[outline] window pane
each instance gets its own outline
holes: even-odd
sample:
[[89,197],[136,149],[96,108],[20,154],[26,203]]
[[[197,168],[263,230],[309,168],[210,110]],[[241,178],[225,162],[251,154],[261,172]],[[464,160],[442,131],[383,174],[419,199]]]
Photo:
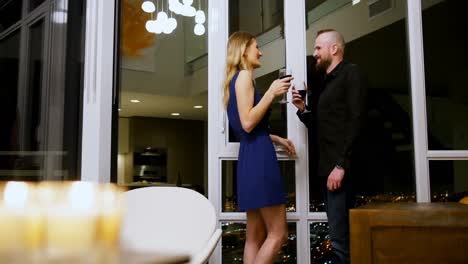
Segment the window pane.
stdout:
[[6,129],[2,129],[3,133],[7,133],[5,140],[7,144],[2,146],[3,161],[2,168],[3,172],[1,176],[6,180],[40,180],[44,176],[42,170],[44,166],[44,124],[41,124],[41,115],[43,112],[41,108],[43,71],[43,31],[44,23],[42,19],[29,28],[28,76],[26,90],[18,89],[17,83],[18,69],[17,64],[19,41],[19,37],[15,34],[12,38],[17,47],[8,46],[8,42],[13,43],[7,40],[6,48],[12,52],[6,62],[11,65],[12,69],[6,69],[11,75],[1,75],[4,76],[11,76],[8,81],[7,96],[12,101],[7,104],[8,117]]
[[311,260],[311,264],[331,263],[331,257],[332,253],[331,248],[331,242],[329,236],[329,227],[327,222],[315,222],[310,224],[310,244]]
[[[271,113],[269,121],[269,128],[270,134],[277,135],[284,138],[287,138],[287,104],[279,104],[280,97],[277,97],[271,106]],[[256,79],[256,87],[261,95],[262,95],[266,92],[273,81],[278,78],[278,70],[273,71]],[[240,141],[236,136],[230,126],[229,128],[229,142],[238,142]]]
[[[316,35],[319,30],[333,28],[343,34],[346,44],[344,59],[357,65],[367,78],[368,84],[365,121],[360,137],[355,143],[351,158],[351,168],[346,175],[354,181],[356,192],[356,206],[371,202],[392,201],[415,201],[415,191],[411,112],[411,104],[406,32],[406,0],[386,1],[387,6],[375,6],[369,1],[362,1],[354,5],[350,1],[330,0],[313,7],[308,14],[307,45],[308,84],[310,96],[309,105],[316,105],[320,95],[319,88],[324,74],[318,72],[315,67],[315,60],[312,55]],[[321,191],[326,187],[317,176],[317,160],[312,157],[318,157],[317,136],[316,132],[313,128],[309,132],[310,182],[310,211],[324,211],[324,207]]]
[[28,100],[27,105],[30,107],[26,111],[25,117],[27,118],[28,129],[25,129],[26,140],[24,143],[27,150],[36,151],[40,149],[41,139],[40,140],[41,118],[42,89],[44,60],[44,51],[43,47],[44,39],[44,20],[41,20],[30,27],[29,60],[29,82],[27,96]]
[[[222,160],[222,198],[223,212],[238,212],[237,199],[237,160]],[[280,171],[283,178],[283,182],[285,186],[285,192],[287,197],[286,208],[287,211],[290,212],[296,211],[295,186],[295,160],[279,160]]]
[[[468,112],[468,87],[466,80],[468,69],[466,62],[468,58],[468,41],[461,32],[465,32],[468,27],[468,19],[465,13],[468,7],[468,1],[435,1],[423,0],[423,28],[426,98],[429,148],[435,150],[468,150],[468,123],[466,119]],[[451,56],[444,52],[440,52],[440,47],[447,46],[448,42],[450,47],[456,54]]]
[[[5,99],[0,109],[4,115],[4,120],[0,129],[0,180],[32,181],[53,180],[75,180],[80,178],[78,174],[81,122],[80,116],[83,82],[84,45],[83,36],[84,10],[82,1],[72,1],[68,6],[68,22],[60,25],[51,22],[49,34],[46,33],[47,26],[43,18],[26,27],[27,43],[21,43],[19,31],[13,32],[8,36],[0,41],[0,74],[3,79],[0,91],[0,98]],[[25,60],[19,67],[19,46],[27,48],[23,53]],[[18,84],[19,72],[24,73],[22,85]],[[52,51],[47,57],[45,52],[49,47]]]
[[[17,100],[18,94],[18,82],[19,60],[20,32],[15,30],[12,34],[5,38],[0,40],[0,76],[2,76],[2,87],[0,90],[0,98],[3,98],[3,103],[0,104],[0,110],[4,117],[0,131],[0,170],[5,170],[14,167],[14,158],[8,153],[18,149],[18,104]],[[2,177],[7,175],[0,175]]]
[[229,0],[230,33],[237,31],[247,31],[255,35],[259,35],[283,23],[283,0],[270,0],[266,1],[262,0]]
[[[46,0],[29,0],[29,11],[32,11],[33,10],[45,1]],[[63,2],[66,0],[60,0],[62,1],[57,1],[59,2]]]
[[[257,0],[236,0],[234,1],[229,1],[229,6],[230,16],[229,20],[230,26],[230,34],[239,31],[247,31],[257,36],[256,38],[259,48],[263,54],[261,60],[262,66],[254,71],[255,85],[261,95],[267,91],[273,81],[277,79],[279,69],[285,67],[285,43],[282,32],[283,28],[283,0],[271,0],[267,1]],[[287,138],[287,116],[286,114],[287,104],[279,104],[280,98],[278,97],[271,106],[270,127],[270,133]],[[239,140],[229,127],[229,142],[239,142]]]
[[[207,195],[207,115],[208,89],[207,46],[208,22],[196,25],[193,17],[187,17],[173,13],[166,14],[177,25],[172,31],[160,32],[158,28],[146,28],[146,22],[155,19],[158,11],[167,11],[167,1],[154,1],[156,11],[150,14],[143,11],[141,7],[144,0],[121,0],[120,39],[120,65],[119,74],[120,80],[119,95],[120,99],[118,117],[118,155],[113,159],[117,161],[117,183],[132,188],[156,185],[166,185],[187,187]],[[203,10],[208,20],[206,1],[194,1],[192,5],[196,10]]]
[[433,160],[429,161],[431,197],[432,202],[459,202],[463,197],[468,197],[468,160],[442,160],[438,161]]
[[21,19],[22,13],[22,0],[0,0],[0,33]]
[[[245,240],[246,225],[244,223],[226,222],[222,222],[222,237],[221,241],[222,247],[222,263],[226,264],[243,263],[243,255]],[[278,255],[275,259],[274,263],[297,263],[297,253],[296,230],[296,223],[288,223],[288,241],[282,247]]]

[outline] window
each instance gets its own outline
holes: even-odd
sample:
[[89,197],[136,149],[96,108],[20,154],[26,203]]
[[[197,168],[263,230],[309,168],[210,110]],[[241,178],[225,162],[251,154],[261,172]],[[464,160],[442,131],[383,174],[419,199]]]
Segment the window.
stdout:
[[424,43],[425,75],[428,134],[429,150],[468,150],[468,123],[465,118],[468,113],[468,91],[465,79],[468,69],[466,62],[468,58],[468,53],[466,49],[468,42],[460,32],[464,32],[468,25],[468,20],[464,12],[468,6],[465,1],[430,1],[422,0],[423,12],[423,39]]
[[78,179],[79,154],[81,121],[80,116],[81,108],[83,54],[84,49],[82,32],[84,20],[84,12],[83,1],[72,1],[68,6],[67,14],[69,19],[66,23],[59,23],[50,19],[54,9],[53,5],[21,17],[21,8],[30,2],[26,0],[0,1],[0,73],[3,78],[3,83],[0,95],[5,101],[1,107],[5,121],[0,129],[0,180],[33,181],[56,180],[60,181]]
[[[280,68],[286,67],[285,58],[285,43],[283,39],[282,31],[284,27],[283,22],[283,1],[273,0],[265,1],[238,0],[234,1],[229,1],[230,11],[229,21],[231,34],[237,31],[247,31],[256,36],[257,43],[264,56],[261,59],[262,67],[254,71],[255,85],[261,95],[267,91],[273,81],[279,77],[278,72]],[[277,98],[271,107],[270,126],[270,133],[287,138],[287,104],[279,104],[280,98]],[[235,137],[234,133],[229,127],[229,142],[239,142],[239,139]]]
[[[221,241],[222,247],[223,261],[222,263],[230,264],[239,263],[243,263],[243,253],[245,242],[246,223],[224,222],[221,225],[223,230]],[[274,262],[275,263],[297,263],[296,223],[288,223],[288,241],[284,244]]]
[[465,197],[468,196],[468,161],[464,160],[431,160],[429,163],[429,168],[431,187],[431,202],[458,202]]
[[[130,188],[160,185],[170,185],[191,188],[207,196],[207,154],[207,130],[208,88],[207,60],[208,56],[207,45],[207,19],[203,23],[195,23],[194,18],[170,12],[172,8],[167,1],[154,1],[154,12],[148,13],[141,8],[143,0],[120,0],[120,50],[118,54],[120,66],[118,73],[120,79],[118,111],[118,122],[119,132],[112,135],[118,136],[118,154],[112,158],[117,162],[117,177],[112,176],[117,183]],[[174,27],[162,32],[159,24],[162,20],[155,15],[159,12],[165,12]],[[203,12],[207,16],[207,1],[194,1],[191,7]]]
[[22,6],[23,0],[1,0],[0,3],[0,33],[2,32],[17,22],[21,19],[22,11]]
[[[29,11],[32,11],[33,10],[45,1],[46,0],[29,0]],[[65,1],[61,0],[63,1],[59,1],[57,2],[62,2],[62,3]]]
[[[312,55],[315,37],[318,30],[326,28],[334,28],[343,34],[346,43],[345,60],[357,64],[367,78],[368,84],[368,93],[365,125],[353,151],[351,177],[355,180],[356,198],[356,207],[370,202],[400,202],[415,201],[415,186],[412,137],[411,90],[408,73],[409,71],[406,34],[406,0],[394,1],[394,6],[370,19],[368,7],[365,2],[355,5],[348,3],[339,7],[337,12],[331,6],[321,5],[316,8],[332,8],[331,12],[327,12],[326,21],[318,20],[308,25],[307,36],[308,87],[312,96],[320,81],[320,75],[315,69],[315,60]],[[316,175],[317,165],[314,159],[309,163],[310,179],[310,212],[324,211],[323,199],[320,194],[320,181]],[[310,131],[309,138],[309,157],[317,157],[317,148],[314,140],[315,131]],[[337,4],[341,1],[331,1]]]

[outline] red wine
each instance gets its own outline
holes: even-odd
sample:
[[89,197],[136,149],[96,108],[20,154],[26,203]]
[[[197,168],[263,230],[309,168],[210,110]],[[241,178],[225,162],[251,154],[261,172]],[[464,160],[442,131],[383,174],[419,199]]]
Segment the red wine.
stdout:
[[288,77],[292,77],[292,75],[288,74],[290,75],[285,75],[278,78],[280,79],[287,78]]
[[302,98],[302,100],[305,100],[306,99],[307,91],[308,90],[298,90],[298,91]]

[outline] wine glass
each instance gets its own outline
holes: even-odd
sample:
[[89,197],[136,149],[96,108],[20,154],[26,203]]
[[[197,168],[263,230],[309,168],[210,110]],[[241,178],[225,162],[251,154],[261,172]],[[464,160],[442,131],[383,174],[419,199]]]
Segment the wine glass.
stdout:
[[299,83],[295,84],[296,89],[299,93],[300,94],[303,101],[307,104],[307,93],[306,86],[305,82],[297,82]]
[[[290,77],[292,76],[290,70],[286,68],[280,68],[278,72],[278,78],[281,79],[285,78]],[[284,93],[281,100],[279,102],[280,104],[284,104],[288,103],[287,98],[287,93]]]

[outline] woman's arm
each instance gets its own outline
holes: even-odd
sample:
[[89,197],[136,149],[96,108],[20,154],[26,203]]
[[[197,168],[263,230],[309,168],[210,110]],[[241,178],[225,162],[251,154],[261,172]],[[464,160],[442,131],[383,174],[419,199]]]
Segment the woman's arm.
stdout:
[[254,106],[254,88],[252,82],[252,72],[243,69],[236,80],[235,89],[237,99],[237,103],[241,125],[245,132],[250,133],[262,119],[275,97],[284,94],[288,89],[292,78],[286,78],[274,81],[270,87],[256,106]]
[[296,152],[295,147],[292,141],[288,139],[283,138],[276,135],[270,134],[270,137],[273,142],[277,144],[283,145],[285,147],[288,154],[294,156],[296,155]]
[[273,142],[279,144],[281,144],[281,139],[284,139],[276,135],[270,134],[270,137]]

